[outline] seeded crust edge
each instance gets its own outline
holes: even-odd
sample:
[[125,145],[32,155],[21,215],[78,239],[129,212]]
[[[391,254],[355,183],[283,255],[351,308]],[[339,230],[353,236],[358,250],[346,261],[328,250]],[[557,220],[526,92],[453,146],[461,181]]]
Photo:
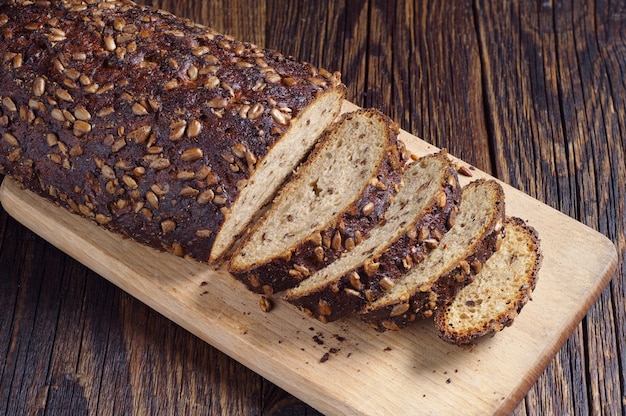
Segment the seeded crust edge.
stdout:
[[[344,114],[328,129],[311,154],[303,163],[309,163],[324,147],[324,143],[339,127],[341,123],[351,119],[357,115],[363,115],[377,118],[387,125],[387,150],[382,152],[378,168],[372,177],[353,201],[339,213],[335,217],[329,224],[323,224],[304,240],[291,248],[287,248],[281,255],[259,265],[246,269],[240,269],[233,266],[232,259],[240,252],[253,232],[261,226],[260,221],[252,228],[251,232],[239,242],[229,263],[229,272],[252,292],[270,295],[281,292],[296,285],[314,272],[322,269],[366,238],[370,230],[384,218],[385,211],[394,195],[402,173],[404,164],[407,157],[403,143],[397,139],[399,127],[379,110],[368,108]],[[364,215],[364,208],[370,201],[373,205],[370,214]],[[300,168],[291,180],[299,179]],[[372,184],[374,177],[377,182]]]
[[[460,196],[460,186],[456,172],[449,160],[446,150],[426,156],[445,160],[448,174],[444,175],[438,191],[425,209],[424,215],[413,219],[406,227],[406,231],[380,251],[377,256],[369,259],[353,270],[328,282],[305,296],[293,297],[287,292],[283,298],[300,309],[308,315],[324,323],[335,321],[359,310],[363,305],[379,296],[383,291],[384,281],[393,282],[406,272],[402,261],[407,253],[419,253],[425,257],[433,249],[431,235],[439,234],[439,238],[448,231],[451,213],[456,211]],[[442,189],[445,193],[447,202],[442,206],[438,205],[437,197]],[[428,238],[421,240],[416,236],[426,226],[430,231]],[[401,260],[398,259],[398,253],[402,253]],[[454,184],[449,180],[454,177]]]
[[448,271],[438,276],[432,281],[425,282],[413,289],[408,301],[390,300],[375,309],[370,308],[371,301],[367,303],[358,311],[360,318],[366,322],[374,329],[379,332],[384,332],[388,330],[399,330],[408,326],[418,319],[431,318],[435,310],[441,305],[445,304],[458,290],[472,281],[479,268],[496,250],[502,237],[503,226],[505,219],[505,211],[504,192],[502,188],[495,180],[487,179],[478,179],[465,186],[476,186],[482,183],[489,183],[496,191],[494,203],[496,210],[482,237],[477,238],[475,248],[462,261],[450,267]]
[[540,239],[536,230],[521,219],[517,217],[508,217],[505,223],[504,230],[506,234],[507,227],[515,227],[521,229],[528,237],[531,248],[527,255],[533,255],[535,259],[533,266],[524,280],[527,283],[520,287],[513,298],[509,299],[510,303],[508,308],[498,316],[494,317],[487,322],[483,322],[476,326],[473,330],[465,331],[453,331],[449,329],[446,318],[450,306],[450,302],[440,308],[435,312],[434,319],[434,323],[439,337],[443,340],[450,343],[459,345],[471,343],[481,338],[493,335],[507,327],[511,326],[523,308],[529,301],[536,286],[538,279],[538,274],[542,261],[543,257],[540,245]]

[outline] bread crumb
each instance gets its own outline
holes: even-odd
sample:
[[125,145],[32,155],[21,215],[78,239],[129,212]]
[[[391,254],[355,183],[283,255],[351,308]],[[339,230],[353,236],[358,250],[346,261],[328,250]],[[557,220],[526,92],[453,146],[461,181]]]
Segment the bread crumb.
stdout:
[[273,307],[273,305],[272,301],[268,298],[264,296],[261,296],[259,300],[259,306],[262,311],[267,313],[271,311]]

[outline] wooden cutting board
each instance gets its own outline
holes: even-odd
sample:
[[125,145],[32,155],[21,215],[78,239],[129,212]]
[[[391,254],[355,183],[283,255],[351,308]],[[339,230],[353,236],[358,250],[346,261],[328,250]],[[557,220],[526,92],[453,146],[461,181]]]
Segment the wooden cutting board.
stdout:
[[[330,324],[322,324],[305,316],[290,305],[277,299],[271,312],[263,313],[258,306],[259,296],[252,294],[225,272],[159,252],[108,232],[81,218],[55,206],[34,194],[20,189],[13,180],[6,177],[0,189],[0,202],[9,214],[39,235],[141,301],[264,377],[322,412],[330,414],[477,414],[508,413],[513,410],[587,312],[614,273],[617,262],[617,253],[611,241],[595,231],[504,183],[507,214],[522,217],[540,233],[544,258],[533,300],[526,306],[512,327],[471,347],[451,346],[438,339],[431,321],[420,322],[400,332],[377,333],[354,317]],[[414,154],[422,155],[439,150],[414,136],[402,131],[400,137]],[[487,175],[474,169],[472,178],[461,177],[462,184]],[[356,108],[346,102],[345,110]]]

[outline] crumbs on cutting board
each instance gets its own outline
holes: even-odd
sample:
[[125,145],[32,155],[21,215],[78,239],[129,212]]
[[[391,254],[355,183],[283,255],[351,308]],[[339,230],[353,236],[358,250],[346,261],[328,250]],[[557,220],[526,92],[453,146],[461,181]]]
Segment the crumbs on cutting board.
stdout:
[[[321,346],[325,349],[327,349],[322,356],[319,361],[319,363],[324,363],[330,359],[332,355],[338,354],[341,350],[338,345],[336,346],[326,346],[326,338],[325,334],[321,331],[316,331],[315,327],[309,327],[308,330],[315,333],[311,337],[316,346]],[[345,341],[345,337],[338,334],[332,334],[332,340],[341,343]],[[345,357],[350,357],[352,353],[348,353]]]
[[[323,363],[329,360],[332,356],[340,353],[345,345],[346,337],[337,332],[327,336],[322,330],[316,329],[313,325],[307,328],[311,333],[310,338],[313,342],[313,349],[322,348],[324,351],[318,362]],[[273,299],[270,297],[261,295],[258,299],[258,306],[261,311],[267,313],[273,310],[275,306]],[[352,352],[348,352],[344,354],[346,358],[352,357]],[[203,287],[209,283],[202,281],[198,286]],[[245,316],[253,313],[253,311],[244,311]],[[306,351],[306,347],[299,347],[302,352]],[[298,335],[301,331],[297,331],[295,338],[300,339]],[[277,343],[281,344],[283,340],[278,338]],[[342,330],[348,331],[349,327],[343,328],[342,326]],[[243,334],[247,335],[247,330],[243,329]],[[200,295],[208,293],[208,291],[204,291]],[[388,347],[384,350],[388,351],[392,349]],[[301,318],[306,320],[306,317]]]

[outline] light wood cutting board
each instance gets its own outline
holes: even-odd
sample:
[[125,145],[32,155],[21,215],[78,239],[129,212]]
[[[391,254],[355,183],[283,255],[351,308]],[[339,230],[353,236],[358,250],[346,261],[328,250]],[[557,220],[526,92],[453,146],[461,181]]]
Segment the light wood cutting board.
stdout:
[[[141,301],[264,377],[321,411],[330,414],[478,414],[507,413],[513,410],[587,312],[614,273],[617,262],[616,248],[606,237],[504,183],[507,214],[522,217],[540,233],[544,258],[533,300],[524,308],[512,327],[471,347],[451,346],[438,339],[431,321],[420,322],[400,332],[377,333],[354,317],[330,324],[322,324],[305,316],[290,305],[275,298],[274,310],[265,314],[258,306],[259,296],[252,294],[225,272],[159,252],[108,232],[87,221],[52,204],[30,192],[19,189],[13,180],[6,177],[0,189],[0,202],[9,214],[39,235]],[[402,131],[400,137],[414,154],[422,155],[439,150],[414,136]],[[473,178],[461,177],[462,184],[487,175],[475,169]],[[346,103],[344,110],[355,109],[354,105]]]

